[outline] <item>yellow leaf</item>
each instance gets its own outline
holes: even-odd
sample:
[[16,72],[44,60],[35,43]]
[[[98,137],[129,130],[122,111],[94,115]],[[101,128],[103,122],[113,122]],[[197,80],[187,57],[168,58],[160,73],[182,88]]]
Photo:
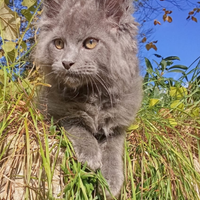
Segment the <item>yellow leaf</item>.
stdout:
[[180,100],[175,100],[175,102],[174,100],[170,106],[171,108],[175,108],[184,109],[184,107],[185,107],[183,103],[180,102]]
[[172,21],[172,17],[171,16],[167,16],[166,18],[166,22],[167,20],[170,24]]
[[138,127],[139,129],[139,125],[137,124],[132,124],[127,130],[127,132],[130,132],[137,129]]
[[167,14],[171,14],[173,12],[171,11],[167,11]]
[[154,20],[154,25],[158,25],[157,24],[161,25],[161,24],[158,20]]
[[7,42],[6,42],[2,45],[2,49],[3,47],[4,52],[10,52],[15,49],[16,43],[9,41]]
[[191,114],[193,117],[199,117],[200,115],[200,108],[199,108],[195,107],[197,108],[192,109]]
[[176,87],[170,87],[170,89],[169,93],[171,97],[176,97],[177,99],[181,99],[183,97],[187,95],[187,89],[183,87],[178,87],[180,88]]
[[146,49],[149,50],[152,48],[157,51],[157,47],[151,42],[146,45]]
[[182,103],[181,102],[178,106],[179,109],[183,110],[185,107],[186,106]]
[[146,38],[145,36],[142,40],[142,43],[145,43],[147,39]]
[[2,31],[2,35],[3,39],[12,40],[14,40],[18,37],[20,24],[20,19],[16,12],[14,12],[3,2],[5,1],[1,1],[0,4],[0,28]]
[[194,11],[190,11],[189,14],[189,15],[193,15],[194,13]]
[[157,50],[157,49],[156,45],[153,44],[152,47],[156,52]]
[[29,8],[35,4],[36,2],[36,0],[23,0],[22,5]]
[[163,21],[166,21],[167,15],[165,13],[163,16]]
[[7,57],[9,62],[14,62],[16,58],[17,54],[16,48],[15,50],[14,48],[11,52],[7,52]]
[[149,106],[152,107],[160,100],[158,99],[150,99],[150,101]]
[[193,15],[192,18],[192,20],[196,22],[197,22],[197,17],[196,19]]
[[148,50],[152,49],[151,48],[150,44],[146,44],[146,49]]
[[176,108],[180,102],[179,100],[175,100],[175,102],[174,100],[170,106],[172,108]]
[[177,96],[176,95],[176,87],[170,87],[170,92],[169,93],[171,97]]
[[170,125],[174,127],[178,125],[178,124],[174,118],[169,118],[168,120],[170,124]]
[[178,91],[177,98],[181,98],[187,95],[187,89],[183,87],[179,87],[181,88],[178,88]]

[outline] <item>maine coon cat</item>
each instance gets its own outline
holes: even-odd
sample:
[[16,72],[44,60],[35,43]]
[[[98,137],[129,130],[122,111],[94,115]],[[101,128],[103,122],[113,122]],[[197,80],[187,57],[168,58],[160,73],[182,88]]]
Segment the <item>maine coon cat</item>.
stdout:
[[51,88],[44,88],[40,96],[40,104],[45,104],[47,113],[62,125],[66,130],[75,150],[79,162],[86,163],[93,170],[101,169],[102,173],[107,181],[113,195],[117,197],[124,182],[123,165],[123,151],[126,128],[133,122],[135,115],[139,108],[142,99],[141,78],[139,74],[138,60],[136,56],[137,52],[137,43],[136,39],[137,29],[137,25],[132,16],[132,2],[129,0],[45,0],[43,13],[38,24],[40,31],[34,57],[37,65],[40,65],[45,74],[45,81],[51,85]]

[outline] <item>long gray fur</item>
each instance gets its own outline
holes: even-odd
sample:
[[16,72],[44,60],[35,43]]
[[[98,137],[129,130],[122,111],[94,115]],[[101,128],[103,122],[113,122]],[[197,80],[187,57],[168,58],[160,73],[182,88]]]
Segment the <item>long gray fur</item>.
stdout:
[[[43,13],[38,25],[40,32],[34,55],[35,62],[42,68],[45,74],[45,81],[50,84],[52,88],[44,87],[40,96],[39,104],[41,109],[44,110],[64,127],[72,143],[79,161],[85,163],[93,170],[101,169],[102,173],[109,184],[112,194],[117,197],[119,194],[124,181],[123,168],[123,152],[126,128],[132,123],[141,103],[142,95],[142,82],[139,73],[137,54],[137,25],[132,16],[132,1],[126,0],[45,0]],[[88,49],[84,48],[83,44],[86,38],[93,38],[98,39],[98,45],[93,49]],[[61,39],[64,43],[64,48],[60,50],[56,49],[54,45],[55,39]],[[64,68],[63,61],[74,63],[69,69]]]

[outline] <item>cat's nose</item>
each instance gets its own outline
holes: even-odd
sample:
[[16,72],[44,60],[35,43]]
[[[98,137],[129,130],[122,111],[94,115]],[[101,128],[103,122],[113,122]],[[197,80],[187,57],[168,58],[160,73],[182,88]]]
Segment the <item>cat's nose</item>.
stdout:
[[69,61],[62,61],[62,63],[65,69],[69,70],[74,63],[75,62]]

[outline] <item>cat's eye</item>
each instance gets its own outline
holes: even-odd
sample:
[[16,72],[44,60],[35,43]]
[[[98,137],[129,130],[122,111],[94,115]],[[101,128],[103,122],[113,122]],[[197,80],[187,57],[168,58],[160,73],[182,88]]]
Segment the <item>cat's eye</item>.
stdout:
[[64,42],[60,39],[56,39],[55,41],[54,39],[54,44],[56,48],[60,50],[64,48]]
[[83,44],[86,49],[94,49],[97,45],[99,41],[96,39],[93,38],[89,38],[85,40]]

